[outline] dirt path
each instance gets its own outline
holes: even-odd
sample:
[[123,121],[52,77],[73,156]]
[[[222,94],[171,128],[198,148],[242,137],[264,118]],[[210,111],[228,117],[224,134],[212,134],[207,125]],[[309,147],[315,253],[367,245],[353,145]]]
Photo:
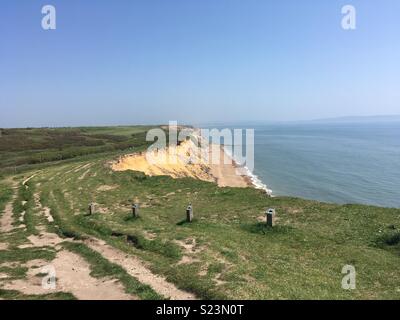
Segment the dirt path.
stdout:
[[[50,247],[58,251],[56,257],[52,262],[41,261],[38,265],[28,264],[27,279],[19,279],[6,283],[4,289],[16,290],[25,294],[44,294],[52,292],[69,292],[79,299],[102,300],[125,299],[137,299],[137,297],[125,293],[122,285],[116,279],[98,279],[91,276],[90,265],[80,256],[63,248],[60,244],[65,241],[74,241],[70,239],[62,239],[57,234],[46,232],[46,223],[41,223],[36,226],[40,233],[39,235],[30,235],[27,239],[27,243],[18,248]],[[196,300],[195,295],[181,290],[161,276],[155,274],[138,258],[127,254],[107,244],[103,241],[93,238],[84,242],[86,245],[103,256],[107,260],[120,266],[140,282],[148,285],[161,295],[174,300]],[[56,272],[57,285],[54,291],[45,290],[42,286],[43,275],[41,271],[44,266],[51,266]],[[40,214],[45,216],[48,223],[55,223],[48,208],[42,206],[40,193],[34,193],[35,205],[35,214]],[[2,230],[12,230],[12,201],[5,208],[5,213],[2,217]],[[24,186],[34,175],[23,181]]]
[[53,223],[54,221],[54,219],[52,215],[51,216],[51,212],[50,208],[42,206],[39,193],[35,193],[34,196],[35,205],[37,209],[38,210],[39,210],[41,214],[45,216],[45,217],[49,223]]
[[6,233],[11,231],[14,229],[13,222],[13,205],[12,203],[14,199],[15,201],[16,196],[13,196],[13,200],[7,204],[1,217],[0,224],[0,230],[2,233]]
[[25,179],[22,183],[23,186],[24,184],[24,186],[33,178],[40,173],[38,172],[34,174]]
[[108,260],[123,267],[129,274],[137,279],[141,282],[150,286],[158,293],[173,300],[197,300],[194,294],[186,292],[177,288],[174,284],[168,282],[162,277],[153,273],[137,258],[133,256],[129,256],[125,253],[108,245],[103,241],[95,239],[92,239],[85,242],[86,245],[95,251],[99,253]]
[[[86,300],[135,300],[139,297],[125,293],[123,285],[117,279],[103,278],[96,278],[91,275],[91,267],[89,263],[80,256],[63,248],[60,244],[65,241],[72,241],[72,239],[62,239],[57,234],[46,232],[46,226],[43,224],[38,224],[39,235],[30,235],[27,239],[27,243],[19,246],[20,249],[50,247],[57,251],[56,257],[52,262],[41,260],[32,260],[22,266],[28,267],[26,278],[3,282],[4,284],[3,288],[9,290],[15,290],[27,295],[40,295],[57,292],[69,292],[79,299]],[[1,219],[1,232],[8,232],[14,229],[12,225],[13,219],[12,201],[6,207],[5,211]],[[49,209],[42,206],[40,199],[40,193],[34,195],[36,214],[43,214],[51,224],[54,221]],[[50,270],[54,270],[56,279],[56,284],[55,288],[49,289],[42,285],[43,278],[47,276],[43,275]],[[1,243],[0,249],[4,250],[8,249],[8,244]],[[23,182],[24,186],[34,176],[31,176]],[[9,275],[5,274],[1,278],[6,280]]]
[[[52,262],[40,261],[32,261],[26,265],[29,269],[26,279],[21,279],[12,281],[6,284],[4,288],[10,290],[16,290],[25,294],[34,295],[39,295],[57,292],[68,292],[74,295],[77,299],[84,300],[136,300],[137,297],[126,294],[122,285],[115,280],[109,279],[99,279],[95,278],[90,275],[91,271],[90,266],[83,258],[76,254],[66,250],[58,251],[56,258]],[[55,288],[47,288],[42,285],[43,277],[43,273],[49,272],[49,270],[54,270],[56,279]]]
[[[18,227],[13,226],[14,219],[13,214],[13,203],[17,197],[17,191],[18,187],[14,182],[12,188],[14,192],[12,198],[9,203],[7,203],[2,215],[0,219],[0,232],[5,233],[10,232],[17,228]],[[27,182],[28,182],[39,173],[35,173],[27,178],[22,182],[22,185],[26,186]],[[25,213],[24,211],[20,216],[19,221],[23,222]],[[26,226],[20,225],[18,228],[22,228]]]
[[2,215],[1,214],[0,221],[0,232],[5,233],[9,232],[14,230],[15,228],[13,225],[14,220],[13,215],[13,203],[17,197],[17,187],[15,183],[12,188],[13,190],[13,194],[11,199],[6,205]]

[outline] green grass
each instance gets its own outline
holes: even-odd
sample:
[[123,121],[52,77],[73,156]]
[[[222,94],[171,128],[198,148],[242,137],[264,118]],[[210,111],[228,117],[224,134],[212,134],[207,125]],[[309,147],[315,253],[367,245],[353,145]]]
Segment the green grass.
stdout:
[[[18,188],[18,193],[16,198],[13,203],[14,223],[17,226],[23,223],[26,227],[29,234],[39,234],[35,227],[39,221],[34,214],[35,207],[34,196],[34,186],[32,183],[28,182],[24,185],[21,183]],[[25,212],[24,217],[24,222],[19,221],[19,218],[23,212]]]
[[[338,205],[287,197],[270,198],[260,191],[250,188],[220,188],[211,183],[188,179],[174,179],[167,177],[149,177],[137,172],[112,172],[107,163],[123,152],[116,150],[112,153],[91,155],[57,163],[42,164],[42,171],[29,182],[29,192],[39,192],[44,206],[49,206],[56,225],[47,227],[62,236],[83,239],[88,236],[94,236],[123,251],[128,255],[135,255],[142,259],[154,273],[160,274],[180,288],[196,293],[198,297],[208,299],[400,299],[400,275],[398,268],[400,261],[400,210],[359,205]],[[77,252],[90,262],[94,276],[113,275],[120,280],[128,291],[147,299],[160,298],[132,278],[128,278],[125,271],[84,246],[71,244],[68,249]],[[79,134],[98,139],[119,140],[106,135],[131,137],[130,129],[126,127],[113,128],[80,128]],[[352,264],[357,272],[356,290],[346,291],[341,288],[342,266]],[[278,221],[276,227],[268,228],[262,220],[265,216],[265,209],[276,208]],[[186,206],[193,203],[195,220],[191,223],[184,223]],[[1,184],[0,206],[5,204],[11,195],[7,186]],[[140,219],[131,218],[130,205],[137,200],[140,204]],[[9,253],[0,251],[0,259],[13,259],[21,253],[13,246]],[[27,200],[27,218],[32,217],[32,226],[36,224],[34,211],[30,212],[32,195],[24,196]],[[87,208],[90,202],[96,202],[96,213],[88,217]],[[16,234],[6,236],[17,244],[20,240]],[[109,191],[101,191],[100,186],[114,186]],[[89,169],[79,168],[90,163]],[[31,228],[24,236],[35,231]],[[32,257],[28,251],[22,255]],[[87,170],[87,174],[81,179],[82,173]],[[24,270],[15,270],[16,275]]]
[[[1,284],[6,281],[10,281],[18,279],[25,279],[28,271],[28,269],[24,264],[32,260],[40,259],[47,261],[51,261],[55,258],[56,254],[55,250],[51,248],[30,248],[20,249],[12,245],[9,250],[0,251],[0,273],[7,275],[7,279],[0,279],[0,298],[7,299],[29,299],[34,297],[24,296],[19,293],[3,290]],[[6,265],[1,265],[6,262]],[[37,298],[40,299],[39,295]]]
[[31,168],[43,168],[48,162],[58,162],[101,153],[113,153],[125,150],[135,150],[139,151],[147,147],[150,143],[145,141],[146,132],[155,126],[126,126],[124,127],[91,127],[69,128],[37,128],[15,129],[0,129],[0,175],[13,174],[24,171]]
[[73,294],[60,292],[43,295],[26,295],[14,290],[5,290],[0,288],[0,297],[7,300],[76,300],[76,298],[72,295]]
[[29,248],[21,249],[15,248],[12,250],[6,250],[0,251],[0,262],[18,262],[23,263],[27,262],[31,260],[40,259],[48,261],[52,261],[55,257],[56,253],[54,249],[48,248],[49,249],[43,248]]
[[[52,192],[54,197],[48,205],[56,211],[57,223],[64,229],[81,236],[93,235],[128,253],[137,255],[149,263],[153,271],[162,275],[182,289],[194,292],[202,298],[272,299],[276,298],[317,299],[399,298],[400,277],[396,272],[400,256],[375,244],[381,232],[392,225],[400,226],[399,210],[357,205],[334,205],[292,198],[268,198],[262,192],[252,189],[219,188],[211,183],[187,179],[174,180],[168,177],[148,177],[136,172],[113,172],[100,162],[93,165],[91,172],[84,180],[78,180],[80,172],[68,174],[69,182],[65,181],[66,176],[61,175],[51,181],[45,181],[57,171],[57,167],[37,178],[44,182],[41,188],[44,194]],[[354,264],[358,275],[357,291],[346,291],[341,288],[341,268],[347,264]],[[177,264],[181,257],[188,254],[176,241],[184,241],[190,238],[196,239],[196,246],[192,263]],[[258,221],[268,207],[276,208],[279,220],[277,226],[271,229]],[[185,208],[190,201],[194,207],[195,222],[181,224],[185,217]],[[130,218],[130,204],[137,198],[141,204],[139,220]],[[93,200],[102,211],[87,217],[87,205]],[[119,186],[111,191],[103,192],[96,190],[103,185]],[[69,166],[58,170],[66,172]]]

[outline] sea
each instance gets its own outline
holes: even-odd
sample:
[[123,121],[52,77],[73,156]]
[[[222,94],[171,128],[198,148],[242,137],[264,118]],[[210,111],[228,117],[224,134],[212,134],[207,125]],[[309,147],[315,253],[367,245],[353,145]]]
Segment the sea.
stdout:
[[255,130],[254,147],[254,171],[249,173],[257,187],[269,190],[273,196],[290,196],[341,204],[351,203],[400,208],[400,120],[398,121],[331,121],[289,122],[285,123],[218,125],[218,129],[227,128],[249,128]]

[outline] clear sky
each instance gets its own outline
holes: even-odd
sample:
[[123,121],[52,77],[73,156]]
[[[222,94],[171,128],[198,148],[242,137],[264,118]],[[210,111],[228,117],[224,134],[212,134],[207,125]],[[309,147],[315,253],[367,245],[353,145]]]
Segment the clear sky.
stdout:
[[[174,120],[187,123],[252,120],[264,121],[311,119],[355,115],[400,114],[400,0],[394,0],[165,0],[0,0],[0,127],[89,125],[159,123]],[[41,7],[46,4],[55,5],[57,12],[57,30],[44,31],[41,26]],[[341,28],[341,7],[347,4],[354,5],[357,11],[357,30],[346,31]]]

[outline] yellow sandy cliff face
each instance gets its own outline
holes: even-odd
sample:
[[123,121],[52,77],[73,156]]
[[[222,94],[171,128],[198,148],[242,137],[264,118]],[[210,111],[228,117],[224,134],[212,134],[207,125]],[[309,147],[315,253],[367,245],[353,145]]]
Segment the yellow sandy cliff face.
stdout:
[[[112,169],[116,171],[134,170],[142,172],[150,176],[167,175],[175,178],[190,177],[206,181],[215,182],[220,186],[245,187],[249,185],[245,177],[237,174],[236,169],[232,161],[221,148],[216,149],[220,154],[220,161],[216,164],[211,164],[209,159],[212,159],[212,148],[205,153],[209,155],[208,159],[204,156],[204,149],[199,149],[192,140],[188,140],[175,147],[171,147],[160,150],[155,150],[146,153],[129,155],[121,158],[116,162],[112,164]],[[227,156],[229,160],[229,164],[223,163]]]

